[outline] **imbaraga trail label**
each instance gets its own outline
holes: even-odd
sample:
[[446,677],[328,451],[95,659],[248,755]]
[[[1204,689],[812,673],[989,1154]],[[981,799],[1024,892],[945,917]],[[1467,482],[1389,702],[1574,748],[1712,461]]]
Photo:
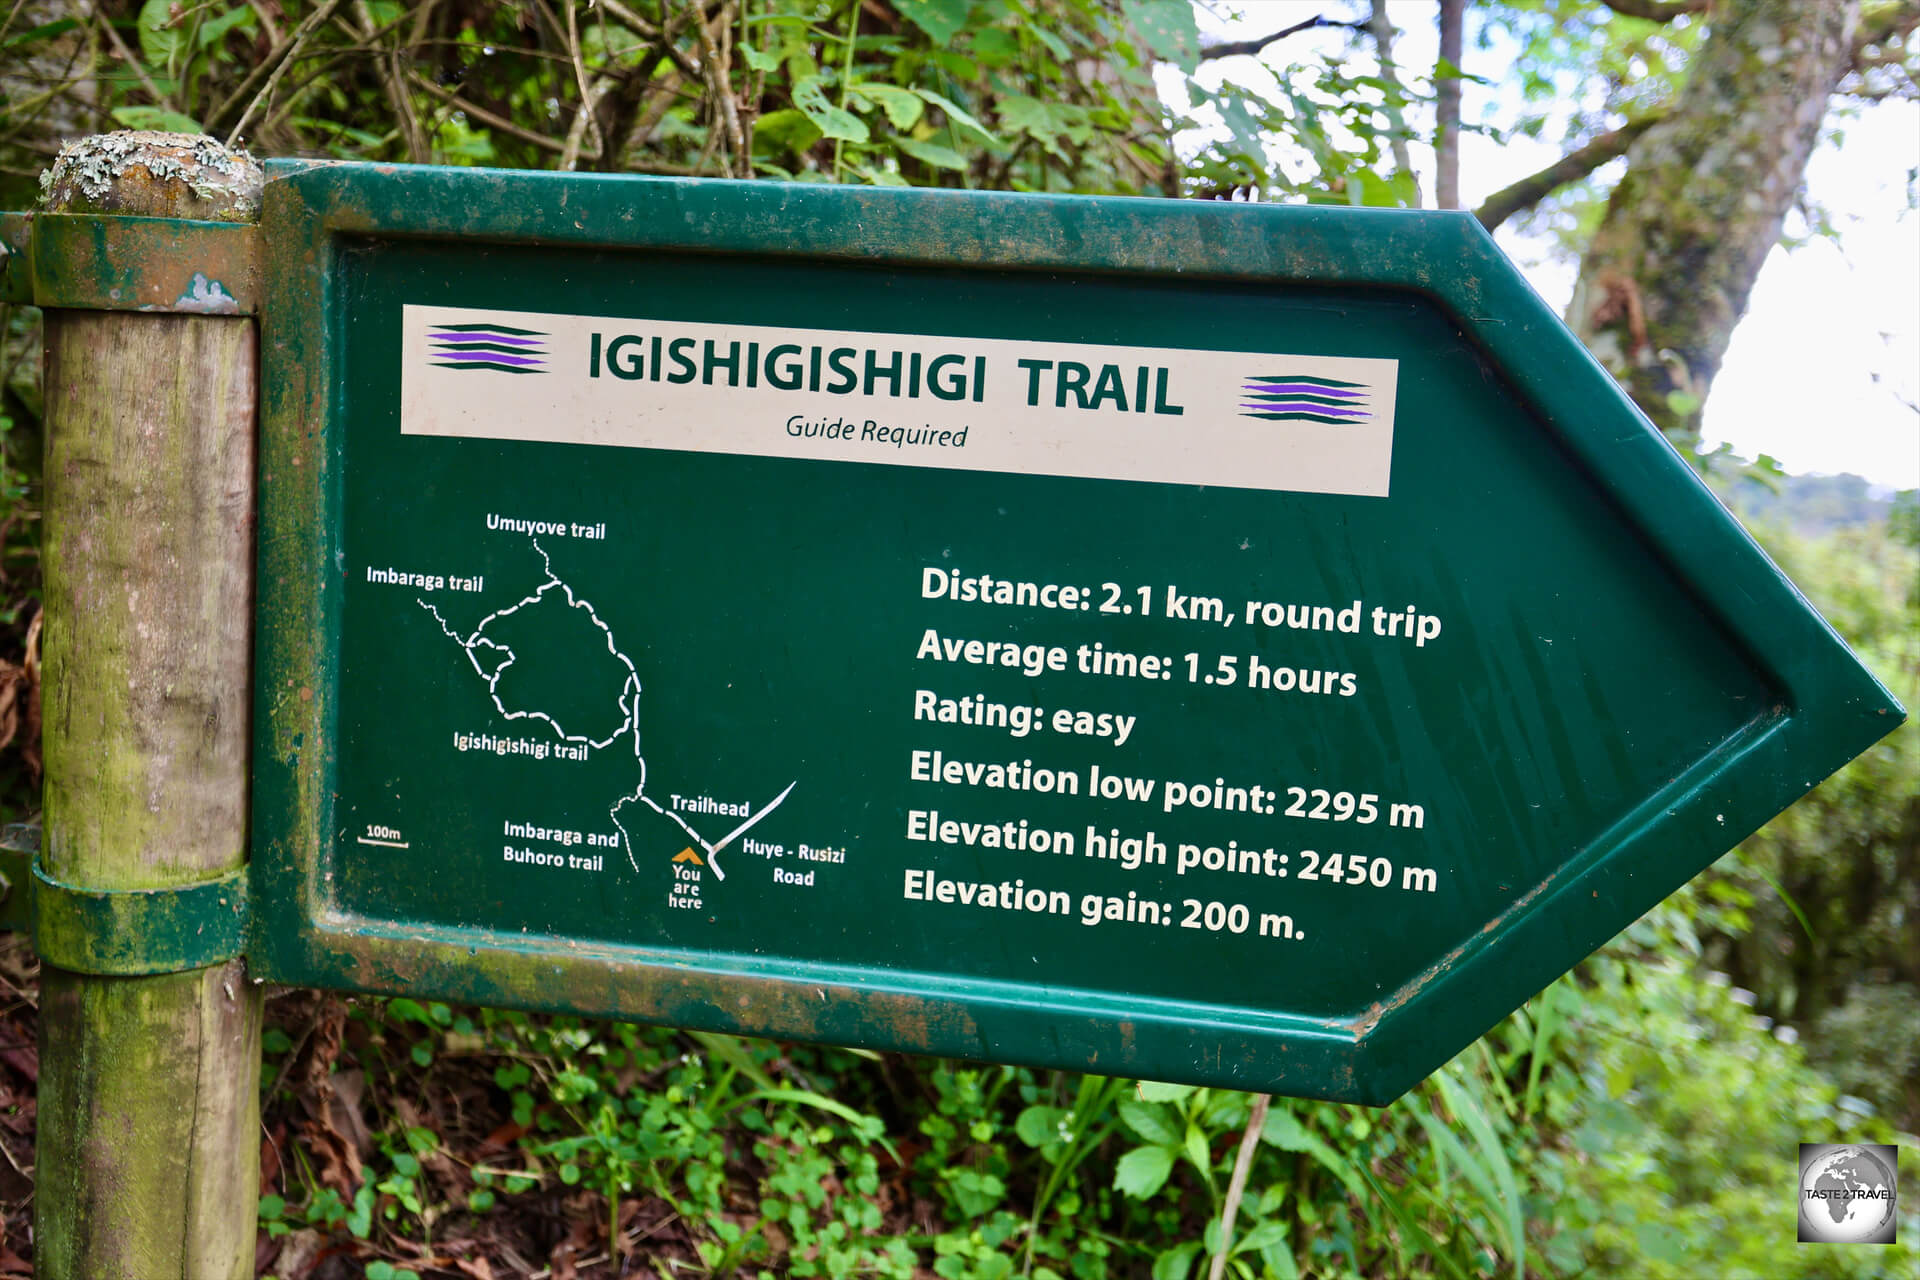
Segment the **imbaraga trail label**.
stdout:
[[[262,613],[256,965],[275,978],[1366,1101],[1387,1102],[1879,733],[1899,714],[1468,221],[1449,216],[1008,198],[289,166],[269,186],[267,230],[320,248],[269,256],[267,444]],[[1056,245],[1043,265],[993,259],[1000,245]]]

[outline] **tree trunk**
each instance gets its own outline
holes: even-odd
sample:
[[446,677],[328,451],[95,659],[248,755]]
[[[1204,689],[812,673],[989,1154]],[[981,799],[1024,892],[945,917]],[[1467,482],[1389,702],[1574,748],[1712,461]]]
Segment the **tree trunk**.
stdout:
[[1436,96],[1436,202],[1440,209],[1456,209],[1461,207],[1459,191],[1459,126],[1461,99],[1460,72],[1463,52],[1464,0],[1440,0],[1438,15],[1439,56],[1442,65],[1437,75]]
[[1387,84],[1383,109],[1389,120],[1389,143],[1397,174],[1405,174],[1413,185],[1413,204],[1416,208],[1422,204],[1417,176],[1413,167],[1407,140],[1407,132],[1402,105],[1406,91],[1399,78],[1393,46],[1395,29],[1387,13],[1385,0],[1373,0],[1365,27],[1375,43],[1381,79]]
[[[45,872],[59,882],[102,891],[198,884],[240,866],[246,858],[257,350],[251,318],[52,310],[47,317],[45,516]],[[258,1181],[261,996],[240,959],[196,970],[147,976],[98,976],[43,966],[35,1262],[42,1280],[233,1280],[252,1275]],[[257,208],[261,174],[249,159],[182,135],[122,134],[75,143],[54,168],[47,202],[52,211],[247,220]]]
[[1615,190],[1585,257],[1569,309],[1568,322],[1666,435],[1685,450],[1697,443],[1700,411],[1766,256],[1778,241],[1824,117],[1829,97],[1849,68],[1859,0],[1727,0],[1714,6],[1711,27],[1672,112],[1628,149],[1628,171]]

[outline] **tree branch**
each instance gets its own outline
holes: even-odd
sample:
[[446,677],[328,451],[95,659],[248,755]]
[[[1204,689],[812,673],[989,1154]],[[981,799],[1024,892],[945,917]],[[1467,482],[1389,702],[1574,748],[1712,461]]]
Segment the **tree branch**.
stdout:
[[1257,55],[1269,45],[1287,37],[1315,28],[1342,28],[1352,30],[1364,30],[1368,24],[1364,21],[1343,21],[1317,16],[1255,39],[1222,43],[1204,47],[1200,50],[1199,57],[1202,61],[1226,57]]
[[1654,115],[1627,123],[1595,138],[1543,169],[1495,193],[1473,212],[1485,229],[1492,230],[1513,216],[1532,207],[1560,187],[1583,178],[1611,160],[1625,153],[1632,142],[1663,117]]
[[1712,0],[1601,0],[1606,7],[1621,15],[1659,22],[1668,22],[1684,14],[1705,12],[1712,6]]
[[1223,1209],[1218,1249],[1214,1254],[1209,1268],[1209,1280],[1222,1280],[1232,1247],[1232,1232],[1252,1162],[1270,1107],[1271,1095],[1259,1094],[1254,1096],[1249,1118],[1238,1150]]
[[1416,208],[1422,203],[1417,176],[1412,166],[1407,139],[1407,128],[1401,105],[1405,98],[1405,90],[1398,76],[1393,47],[1395,30],[1386,12],[1386,0],[1372,0],[1366,26],[1375,41],[1381,78],[1388,87],[1384,95],[1383,107],[1389,123],[1389,143],[1397,172],[1406,174],[1413,184],[1413,203]]
[[111,20],[103,20],[96,25],[104,33],[115,54],[128,66],[151,96],[156,104],[169,110],[178,112],[178,108],[169,95],[162,92],[148,72],[143,62],[131,52],[116,30]]
[[[559,155],[565,155],[566,143],[523,127],[506,118],[488,110],[437,84],[415,71],[410,77],[414,85],[464,113],[468,117],[538,148]],[[588,159],[598,159],[600,152],[596,149],[581,152]]]
[[202,123],[210,131],[216,129],[238,105],[245,104],[245,109],[226,140],[226,145],[232,147],[256,108],[270,97],[279,80],[291,66],[300,47],[334,12],[344,0],[328,0],[310,13],[289,38],[279,42]]
[[[377,78],[381,81],[394,112],[397,125],[410,163],[425,163],[430,157],[427,140],[406,87],[406,74],[402,69],[400,41],[396,40],[394,48],[374,53],[373,64]],[[383,26],[375,21],[367,0],[355,0],[355,10],[364,28],[363,37],[369,44],[376,44],[381,36],[399,20]]]

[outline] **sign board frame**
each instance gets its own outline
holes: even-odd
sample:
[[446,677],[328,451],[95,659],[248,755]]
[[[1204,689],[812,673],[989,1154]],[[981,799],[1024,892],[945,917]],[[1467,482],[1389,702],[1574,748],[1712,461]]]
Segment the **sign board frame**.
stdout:
[[[281,983],[445,999],[1381,1104],[1391,1101],[1818,781],[1896,726],[1904,715],[1466,214],[860,188],[271,161],[263,204],[262,415],[250,959],[255,977]],[[923,972],[888,972],[738,954],[704,954],[369,917],[343,908],[326,848],[339,814],[342,448],[349,432],[340,382],[351,299],[342,295],[343,257],[369,241],[630,250],[916,269],[983,270],[1106,281],[1203,280],[1233,287],[1358,287],[1421,299],[1456,325],[1665,571],[1675,575],[1778,695],[1741,728],[1530,888],[1453,952],[1348,1017],[1320,1018]]]

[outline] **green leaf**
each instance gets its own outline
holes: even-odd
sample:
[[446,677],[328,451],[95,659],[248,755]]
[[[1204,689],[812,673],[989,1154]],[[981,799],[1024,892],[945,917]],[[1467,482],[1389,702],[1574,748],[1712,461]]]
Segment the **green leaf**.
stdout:
[[1165,1184],[1173,1165],[1174,1153],[1167,1148],[1158,1146],[1142,1146],[1125,1153],[1116,1163],[1114,1186],[1125,1194],[1144,1199],[1154,1194]]
[[1635,1240],[1643,1257],[1674,1266],[1685,1260],[1687,1255],[1687,1238],[1681,1231],[1670,1223],[1654,1221],[1640,1223],[1634,1227]]
[[125,106],[113,110],[111,114],[116,121],[130,129],[149,130],[198,134],[203,132],[202,125],[197,120],[180,113],[152,106]]
[[834,105],[827,99],[820,76],[804,77],[793,85],[792,101],[821,132],[824,137],[860,143],[866,142],[870,136],[867,125],[856,116]]
[[742,55],[750,69],[761,72],[770,72],[778,69],[780,62],[779,56],[766,53],[750,45],[741,47]]
[[1511,1162],[1479,1103],[1443,1069],[1435,1077],[1448,1109],[1463,1123],[1474,1138],[1498,1187],[1499,1197],[1488,1196],[1489,1207],[1499,1212],[1506,1230],[1516,1278],[1524,1275],[1526,1247],[1523,1206]]
[[1051,154],[1065,162],[1070,159],[1058,144],[1058,136],[1069,127],[1069,122],[1064,119],[1060,108],[1025,95],[1011,95],[999,101],[998,108],[1001,124],[1025,134],[1041,144]]
[[255,15],[249,6],[242,4],[221,15],[207,20],[201,24],[195,36],[198,47],[204,50],[214,45],[238,26],[251,31],[254,24]]
[[1268,1220],[1258,1223],[1239,1237],[1233,1244],[1233,1253],[1263,1250],[1285,1240],[1287,1236],[1287,1226],[1284,1222]]
[[1059,1125],[1065,1113],[1059,1109],[1040,1105],[1025,1108],[1016,1119],[1015,1132],[1028,1146],[1038,1148],[1052,1142],[1060,1140]]
[[1195,1166],[1204,1173],[1210,1169],[1211,1155],[1205,1132],[1197,1125],[1190,1125],[1185,1134],[1185,1153]]
[[954,124],[978,134],[986,143],[1000,145],[1000,139],[986,128],[971,114],[941,94],[925,89],[915,89],[916,93],[927,103],[943,111]]
[[374,1187],[364,1181],[355,1194],[352,1208],[345,1217],[345,1224],[351,1234],[360,1239],[366,1239],[371,1231],[372,1217],[375,1201]]
[[1173,1248],[1160,1255],[1154,1262],[1151,1273],[1152,1280],[1187,1280],[1194,1259],[1202,1247],[1200,1241],[1188,1241]]
[[1360,1174],[1374,1193],[1377,1202],[1383,1205],[1399,1224],[1403,1233],[1414,1245],[1419,1254],[1435,1261],[1457,1280],[1469,1280],[1465,1272],[1433,1235],[1410,1212],[1404,1196],[1395,1194],[1375,1178],[1363,1165],[1359,1167]]
[[910,129],[924,114],[925,102],[914,92],[893,85],[862,81],[851,84],[849,90],[852,96],[870,105],[877,105],[883,108],[890,124],[897,129]]
[[1118,1111],[1122,1122],[1137,1135],[1147,1142],[1170,1147],[1177,1147],[1181,1141],[1180,1129],[1162,1105],[1127,1100],[1119,1104]]
[[1019,50],[1018,43],[1010,33],[996,28],[975,29],[971,34],[969,46],[974,56],[984,67],[997,68],[1009,65],[1017,58]]
[[1200,42],[1192,3],[1188,0],[1124,0],[1123,11],[1129,24],[1138,30],[1156,56],[1189,72],[1198,66]]
[[932,167],[964,172],[968,164],[966,158],[956,151],[938,144],[920,141],[901,135],[892,140],[901,152]]
[[1030,24],[1025,28],[1027,32],[1045,46],[1054,57],[1064,63],[1072,60],[1073,56],[1071,50],[1059,37],[1042,25]]
[[[778,1087],[776,1080],[755,1058],[747,1043],[737,1036],[700,1031],[686,1032],[711,1055],[720,1061],[731,1066],[761,1089],[772,1089]],[[766,123],[763,117],[761,128]]]
[[839,1117],[852,1124],[857,1134],[876,1142],[897,1159],[894,1147],[884,1135],[885,1123],[877,1117],[869,1116],[837,1100],[814,1092],[790,1088],[758,1090],[744,1094],[729,1105],[729,1109],[750,1101],[788,1102],[813,1107]]
[[1139,1094],[1141,1099],[1147,1102],[1182,1102],[1195,1092],[1195,1087],[1191,1086],[1139,1081]]
[[79,26],[80,20],[73,18],[62,18],[26,30],[0,41],[0,49],[16,49],[30,44],[52,39]]
[[852,170],[869,186],[913,186],[910,182],[891,169],[877,169],[872,165],[852,165]]
[[139,13],[136,24],[142,54],[149,67],[156,70],[171,71],[175,60],[184,50],[187,36],[172,19],[174,0],[146,0]]
[[823,137],[822,131],[802,112],[790,108],[767,113],[756,122],[754,133],[755,147],[764,146],[774,149],[783,149],[797,156],[808,150]]
[[271,1222],[279,1220],[283,1216],[286,1205],[284,1198],[278,1195],[268,1194],[261,1197],[259,1201],[258,1214],[262,1220]]
[[1282,1106],[1276,1105],[1269,1112],[1261,1133],[1261,1139],[1283,1150],[1307,1153],[1336,1176],[1358,1200],[1366,1200],[1365,1185],[1353,1162],[1340,1155],[1302,1124],[1296,1116]]
[[971,0],[895,0],[895,8],[928,35],[936,45],[944,46],[951,41],[965,23],[971,6]]

